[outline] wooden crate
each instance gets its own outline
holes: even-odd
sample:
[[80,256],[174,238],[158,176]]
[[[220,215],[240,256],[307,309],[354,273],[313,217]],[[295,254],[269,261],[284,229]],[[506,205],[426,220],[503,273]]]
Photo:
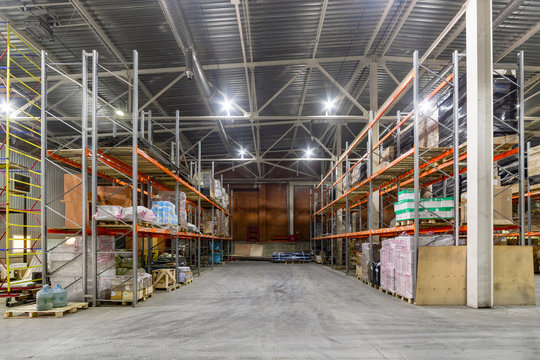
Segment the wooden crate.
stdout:
[[158,269],[152,271],[153,285],[154,289],[159,290],[164,290],[169,292],[179,287],[179,285],[176,280],[176,269]]
[[45,316],[58,318],[62,317],[66,313],[74,313],[78,311],[78,309],[88,309],[88,302],[83,302],[81,303],[69,303],[63,307],[53,308],[49,310],[45,310],[41,311],[36,310],[36,304],[16,307],[4,312],[4,319],[9,318],[32,318],[40,316]]

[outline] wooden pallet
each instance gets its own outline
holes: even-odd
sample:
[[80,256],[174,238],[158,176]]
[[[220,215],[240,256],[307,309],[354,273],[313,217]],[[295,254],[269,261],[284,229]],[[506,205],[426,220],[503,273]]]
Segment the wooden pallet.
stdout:
[[390,291],[391,290],[384,289],[381,287],[379,287],[379,291],[385,293],[385,294],[394,295],[394,292]]
[[187,285],[192,283],[193,282],[193,278],[190,279],[183,282],[180,282],[180,284]]
[[399,226],[404,226],[413,225],[414,223],[414,221],[412,220],[408,220],[404,221],[400,221],[396,222],[396,225]]
[[[132,221],[124,221],[124,222],[117,220],[115,221],[109,220],[107,221],[98,221],[97,224],[100,227],[129,227],[132,225]],[[141,227],[151,227],[155,226],[152,223],[144,221],[137,221],[137,225]]]
[[88,309],[88,305],[87,301],[82,303],[69,303],[65,306],[41,311],[36,310],[36,305],[30,305],[15,307],[5,312],[4,313],[4,319],[9,318],[32,318],[40,316],[46,316],[58,318],[62,317],[66,313],[74,313],[78,311],[78,309]]
[[164,286],[160,287],[157,287],[156,290],[167,291],[165,292],[170,292],[176,289],[181,287],[181,284],[177,283],[176,284],[172,284],[165,287]]
[[396,297],[396,298],[406,302],[410,304],[413,304],[414,302],[414,300],[410,298],[408,298],[396,293],[394,293],[393,296]]
[[446,219],[446,221],[439,219],[422,219],[424,220],[420,220],[420,224],[424,225],[445,226],[449,226],[449,222],[451,224],[454,224],[454,219]]

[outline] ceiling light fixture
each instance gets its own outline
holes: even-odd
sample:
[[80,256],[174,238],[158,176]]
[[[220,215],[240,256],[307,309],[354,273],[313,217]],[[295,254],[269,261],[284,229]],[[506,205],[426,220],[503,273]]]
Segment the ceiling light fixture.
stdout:
[[118,109],[115,111],[116,115],[120,116],[124,116],[125,114],[122,110]]
[[242,146],[239,151],[239,153],[242,159],[243,159],[245,154],[246,154],[246,151]]
[[329,111],[333,109],[335,106],[335,100],[331,100],[329,99],[325,101],[323,101],[324,109],[325,111]]

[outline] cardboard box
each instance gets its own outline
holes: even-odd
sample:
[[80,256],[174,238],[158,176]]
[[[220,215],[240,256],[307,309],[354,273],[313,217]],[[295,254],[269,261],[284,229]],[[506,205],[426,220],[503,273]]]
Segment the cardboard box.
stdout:
[[[493,201],[493,221],[494,225],[508,225],[512,224],[512,204],[512,189],[508,187],[494,186],[493,189],[494,200]],[[461,196],[461,224],[467,224],[467,193],[463,193]]]
[[531,148],[528,155],[529,175],[529,176],[533,176],[540,175],[540,146],[536,146]]

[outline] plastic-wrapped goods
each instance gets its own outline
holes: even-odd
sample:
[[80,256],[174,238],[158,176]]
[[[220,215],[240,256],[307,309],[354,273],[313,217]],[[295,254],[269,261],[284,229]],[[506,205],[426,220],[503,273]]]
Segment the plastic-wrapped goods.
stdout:
[[121,219],[122,217],[123,210],[124,208],[120,206],[104,205],[99,205],[98,204],[96,213],[94,216],[97,221],[116,221]]
[[67,292],[65,289],[64,290],[60,284],[57,284],[55,288],[52,290],[53,296],[53,307],[62,307],[67,305]]
[[37,292],[36,299],[36,309],[39,311],[44,311],[49,310],[53,308],[53,294],[49,286],[45,285],[41,290]]
[[[516,78],[512,75],[504,77],[497,75],[493,77],[493,136],[511,135],[517,132],[511,128],[517,129],[518,125],[517,120],[517,93]],[[453,92],[450,91],[438,100],[438,120],[441,125],[439,128],[439,146],[452,146],[453,140],[450,129],[453,129]],[[459,131],[459,139],[460,145],[466,141],[467,116],[466,111],[466,75],[462,75],[459,79],[458,83],[459,91],[459,109],[458,113]]]
[[[143,221],[152,223],[155,219],[155,216],[151,210],[143,206],[137,206],[137,220],[139,221]],[[133,221],[134,216],[133,215],[133,209],[132,207],[128,207],[123,209],[122,214],[122,220],[127,221]]]
[[[162,201],[167,201],[173,203],[171,204],[176,204],[176,192],[174,191],[160,191],[158,195],[158,198]],[[186,209],[186,195],[184,192],[180,191],[178,193],[178,208],[181,209]]]
[[188,225],[187,218],[187,212],[185,208],[180,208],[179,211],[179,226],[184,229],[187,229]]
[[[82,262],[82,236],[68,238],[63,244],[54,247],[49,253],[48,260],[48,268],[52,285],[55,286],[59,285],[67,291],[67,299],[70,301],[83,301],[83,287],[81,278],[83,269]],[[107,298],[111,288],[102,280],[105,278],[116,275],[114,251],[114,237],[98,235],[97,254],[98,294],[101,298]],[[88,289],[92,289],[93,280],[91,276],[88,277]],[[88,274],[91,274],[92,265],[89,260],[87,267]],[[91,241],[88,241],[87,247],[88,251],[92,251]]]
[[398,202],[408,200],[413,200],[414,202],[414,189],[404,189],[399,192],[398,193]]
[[161,226],[172,227],[177,225],[177,218],[175,206],[172,202],[168,201],[154,201],[152,207],[152,211],[155,216],[154,224]]

